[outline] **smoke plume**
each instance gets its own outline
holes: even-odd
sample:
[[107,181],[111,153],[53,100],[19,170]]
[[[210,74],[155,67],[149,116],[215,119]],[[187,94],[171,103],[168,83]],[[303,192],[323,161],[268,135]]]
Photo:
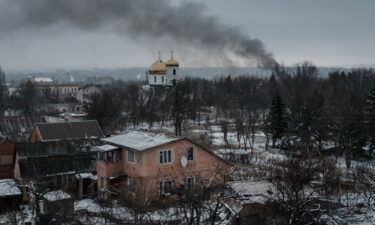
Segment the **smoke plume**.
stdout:
[[0,0],[0,38],[19,30],[27,29],[34,30],[47,28],[61,25],[88,31],[96,31],[104,28],[121,35],[126,35],[135,39],[143,39],[148,41],[159,40],[166,40],[186,46],[215,51],[219,54],[232,54],[252,62],[256,61],[259,66],[266,67],[271,67],[277,64],[271,53],[267,51],[262,41],[251,37],[237,28],[222,23],[215,17],[206,14],[204,5],[196,2],[186,2],[176,5],[169,0]]

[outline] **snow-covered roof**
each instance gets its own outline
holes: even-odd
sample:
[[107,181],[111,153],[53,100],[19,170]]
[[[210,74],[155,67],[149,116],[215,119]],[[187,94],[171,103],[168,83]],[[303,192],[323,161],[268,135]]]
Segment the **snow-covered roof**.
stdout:
[[36,82],[53,82],[53,80],[51,78],[47,77],[35,77],[34,80]]
[[148,131],[127,131],[127,132],[114,136],[102,139],[102,141],[112,144],[130,148],[135,150],[142,151],[147,150],[147,149],[159,146],[175,141],[183,139],[184,138],[174,136],[170,136],[163,134],[147,132]]
[[76,178],[79,179],[84,179],[88,178],[92,180],[97,180],[97,176],[92,174],[93,173],[79,173],[81,174],[76,174]]
[[72,198],[71,197],[68,193],[66,193],[60,190],[56,190],[58,191],[53,191],[46,193],[43,197],[47,200],[51,202],[56,201]]
[[0,180],[0,197],[9,196],[20,195],[21,193],[21,192],[17,186],[15,181],[12,179],[4,179]]
[[97,150],[103,152],[111,151],[119,149],[118,147],[112,145],[106,144],[107,145],[97,146],[96,145],[95,150]]
[[242,202],[247,203],[263,203],[265,202],[273,196],[275,192],[275,188],[274,185],[267,181],[237,181],[233,182],[227,182],[228,186],[232,188],[238,197],[236,199]]

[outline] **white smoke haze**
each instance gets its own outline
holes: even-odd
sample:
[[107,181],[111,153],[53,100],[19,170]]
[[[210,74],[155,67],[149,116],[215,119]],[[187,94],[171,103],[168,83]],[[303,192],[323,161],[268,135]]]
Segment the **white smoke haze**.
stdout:
[[[128,37],[140,43],[150,45],[160,45],[160,49],[171,49],[177,46],[188,54],[195,51],[202,51],[211,56],[203,63],[222,65],[238,65],[239,60],[245,66],[257,65],[263,67],[272,67],[278,64],[271,53],[267,51],[262,41],[251,37],[238,28],[221,23],[219,19],[206,13],[204,5],[198,2],[183,2],[179,4],[173,4],[168,0],[47,0],[0,0],[0,39],[8,37],[22,30],[32,32],[57,27],[73,28],[80,31],[93,32],[103,31],[115,33],[122,37]],[[64,33],[64,28],[59,30]]]

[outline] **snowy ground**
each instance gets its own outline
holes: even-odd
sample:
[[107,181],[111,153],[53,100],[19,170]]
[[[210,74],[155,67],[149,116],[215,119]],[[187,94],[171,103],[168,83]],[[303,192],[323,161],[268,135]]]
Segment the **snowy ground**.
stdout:
[[[224,158],[234,154],[237,157],[247,157],[249,160],[248,165],[242,165],[241,170],[236,171],[235,176],[240,179],[248,179],[249,171],[254,172],[254,168],[261,167],[264,165],[285,160],[286,156],[280,150],[269,148],[266,152],[265,147],[265,135],[260,131],[255,132],[255,139],[251,149],[248,142],[246,151],[242,140],[238,143],[236,132],[231,128],[227,134],[228,144],[224,142],[224,136],[219,125],[208,125],[203,120],[200,126],[191,124],[186,130],[188,135],[192,137],[196,137],[202,135],[206,135],[212,147],[212,150],[219,156]],[[116,224],[116,221],[109,221],[102,215],[110,215],[119,220],[126,221],[133,221],[136,215],[133,210],[125,207],[118,207],[112,208],[102,207],[93,200],[89,199],[76,201],[74,207],[77,215],[77,219],[83,224],[89,225],[94,224]],[[347,213],[348,217],[341,223],[331,223],[334,224],[371,225],[375,225],[375,207],[367,207],[359,208],[355,206],[362,200],[356,199],[350,200],[350,204],[354,207],[351,213]],[[24,222],[33,220],[33,215],[31,210],[26,206],[21,206],[22,210],[14,214],[21,225]],[[171,212],[166,214],[165,211],[148,212],[148,218],[154,220],[163,221],[167,221],[171,219],[167,214],[174,214]],[[168,126],[163,127],[159,124],[155,124],[151,130],[156,130],[173,134],[174,130],[172,122],[167,122]],[[13,216],[13,214],[0,215],[0,224],[9,224]],[[344,158],[337,158],[337,166],[344,171],[346,170],[346,164]],[[363,165],[375,167],[373,162],[362,162],[352,161],[352,166],[359,166]],[[145,123],[140,125],[137,129],[149,129],[148,125]],[[332,147],[332,143],[325,143],[327,148]],[[250,179],[257,179],[254,177],[250,177]],[[214,124],[214,120],[209,123]],[[133,129],[130,125],[128,128]]]

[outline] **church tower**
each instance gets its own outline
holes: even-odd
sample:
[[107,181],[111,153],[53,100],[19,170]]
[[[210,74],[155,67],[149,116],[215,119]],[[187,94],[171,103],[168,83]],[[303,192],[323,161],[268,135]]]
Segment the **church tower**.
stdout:
[[178,82],[179,78],[179,62],[174,59],[173,54],[173,50],[171,53],[171,57],[168,61],[164,62],[161,58],[161,52],[159,52],[159,57],[149,68],[147,75],[148,84],[150,85],[157,86],[173,86]]
[[178,61],[174,59],[173,55],[173,51],[171,51],[171,56],[169,60],[165,63],[166,67],[167,81],[168,81],[167,85],[170,86],[174,86],[177,82],[179,79],[179,63]]

